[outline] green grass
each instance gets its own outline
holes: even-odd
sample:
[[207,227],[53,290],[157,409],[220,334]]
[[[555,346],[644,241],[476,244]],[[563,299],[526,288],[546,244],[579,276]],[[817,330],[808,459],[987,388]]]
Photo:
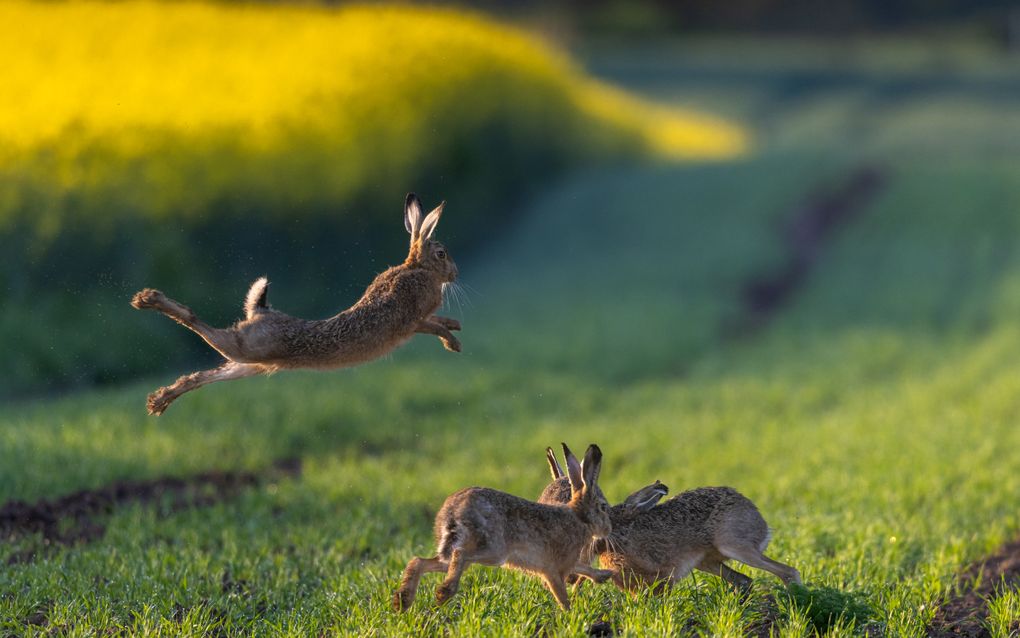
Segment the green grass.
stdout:
[[1020,628],[1020,591],[1014,589],[1003,589],[989,599],[988,604],[989,617],[985,626],[993,638],[1008,638],[1015,635]]
[[[0,570],[0,633],[91,635],[110,629],[137,635],[205,635],[221,629],[232,635],[581,635],[592,622],[609,621],[624,635],[740,635],[768,615],[777,617],[776,636],[805,636],[814,632],[811,610],[784,595],[770,575],[740,568],[756,578],[753,595],[744,601],[710,577],[696,574],[664,598],[625,595],[609,587],[583,587],[569,613],[560,613],[536,579],[474,566],[451,605],[435,610],[430,598],[439,576],[426,577],[412,613],[396,616],[387,606],[401,570],[411,555],[431,553],[431,517],[449,492],[476,483],[536,497],[548,478],[541,450],[563,439],[579,447],[595,440],[607,454],[601,483],[612,501],[657,478],[677,491],[699,485],[732,484],[757,503],[775,534],[768,554],[797,567],[816,592],[828,587],[873,609],[873,623],[888,636],[921,636],[939,603],[952,592],[960,568],[1020,532],[1015,496],[1020,486],[1020,373],[1020,256],[1012,246],[1020,228],[1020,164],[1014,155],[945,157],[914,151],[909,139],[885,156],[889,187],[821,255],[803,290],[759,334],[728,339],[725,328],[740,311],[741,281],[782,264],[779,224],[817,185],[835,182],[866,150],[764,152],[751,160],[710,166],[597,171],[564,182],[461,267],[471,303],[450,311],[464,322],[464,353],[455,357],[424,336],[386,360],[340,373],[293,373],[216,385],[186,396],[158,420],[144,417],[144,394],[173,374],[125,387],[0,408],[0,500],[48,498],[122,478],[185,474],[211,468],[258,468],[292,455],[305,461],[302,477],[276,480],[219,505],[174,513],[157,506],[120,507],[107,519],[104,539],[75,547],[44,546],[38,537],[14,538],[0,548],[0,560],[34,548],[40,557]],[[991,630],[1005,636],[1017,608],[1011,592],[989,601]],[[137,316],[167,335],[182,329],[160,317]],[[850,636],[862,627],[838,619],[827,635]],[[41,610],[48,626],[25,624]]]

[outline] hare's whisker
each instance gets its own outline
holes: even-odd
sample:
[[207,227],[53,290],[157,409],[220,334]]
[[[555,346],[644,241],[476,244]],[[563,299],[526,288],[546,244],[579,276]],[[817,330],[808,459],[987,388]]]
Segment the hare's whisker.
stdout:
[[457,282],[453,282],[454,290],[458,301],[458,305],[462,304],[465,306],[470,307],[473,305],[467,292],[464,284]]
[[463,295],[465,301],[465,305],[469,306],[473,306],[473,302],[471,300],[471,295],[479,295],[478,291],[466,283],[457,281],[457,284],[460,290]]

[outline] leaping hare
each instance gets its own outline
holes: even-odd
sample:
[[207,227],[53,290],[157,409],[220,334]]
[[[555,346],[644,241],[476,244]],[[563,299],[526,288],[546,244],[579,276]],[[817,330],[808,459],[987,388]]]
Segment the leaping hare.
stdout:
[[600,583],[607,580],[613,573],[578,565],[577,560],[583,548],[610,533],[609,505],[596,487],[603,455],[597,445],[590,445],[581,464],[563,443],[568,470],[567,481],[569,496],[560,504],[541,504],[488,488],[472,487],[456,492],[446,499],[435,519],[434,532],[438,549],[436,555],[430,558],[415,557],[407,564],[399,587],[393,597],[393,607],[399,611],[408,609],[413,602],[423,572],[446,572],[446,578],[436,591],[437,603],[445,603],[456,593],[463,570],[472,563],[512,568],[538,575],[563,609],[570,609],[564,579],[574,571]]
[[460,342],[450,331],[461,329],[458,320],[433,315],[441,306],[444,286],[457,278],[458,270],[444,246],[431,238],[442,213],[444,202],[423,218],[421,202],[414,193],[406,196],[404,215],[405,226],[411,237],[409,254],[402,264],[391,267],[377,276],[357,303],[331,318],[311,321],[289,316],[267,305],[268,280],[263,277],[253,283],[244,302],[245,319],[226,329],[214,328],[199,320],[192,310],[154,289],[144,289],[134,295],[130,305],[138,309],[156,309],[198,334],[228,361],[219,367],[182,376],[173,384],[156,390],[148,396],[147,406],[150,414],[161,415],[178,396],[210,383],[299,368],[329,369],[354,366],[375,359],[397,348],[417,333],[436,335],[448,351],[460,352]]
[[[773,573],[786,584],[802,582],[796,569],[767,557],[764,553],[770,539],[770,530],[755,505],[734,489],[727,487],[704,487],[686,491],[660,504],[656,504],[669,491],[666,486],[658,481],[631,494],[623,503],[610,508],[612,533],[584,550],[579,560],[588,565],[596,554],[602,567],[614,571],[613,581],[619,588],[633,591],[658,583],[672,584],[684,578],[695,568],[720,577],[742,590],[750,587],[751,579],[723,564],[728,558]],[[551,449],[547,447],[546,454],[553,480],[544,490],[538,502],[551,504],[564,502],[567,481]]]

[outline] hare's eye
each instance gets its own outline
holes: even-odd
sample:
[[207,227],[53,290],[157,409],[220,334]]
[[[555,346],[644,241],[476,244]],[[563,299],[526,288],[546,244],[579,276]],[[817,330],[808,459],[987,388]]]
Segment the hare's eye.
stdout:
[[446,252],[441,249],[436,251],[436,256],[440,259],[446,259]]

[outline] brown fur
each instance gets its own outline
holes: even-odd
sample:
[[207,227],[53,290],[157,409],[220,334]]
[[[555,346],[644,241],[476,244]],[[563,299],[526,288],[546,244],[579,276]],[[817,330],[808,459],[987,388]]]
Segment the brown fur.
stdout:
[[[619,588],[633,591],[656,584],[669,586],[687,576],[693,568],[719,576],[740,589],[750,587],[750,578],[724,565],[729,558],[771,572],[787,583],[800,582],[799,572],[794,568],[770,559],[763,553],[770,539],[768,526],[753,503],[734,489],[727,487],[704,487],[686,491],[661,504],[655,505],[669,489],[658,481],[632,494],[622,503],[611,508],[612,533],[605,540],[594,544],[581,555],[581,563],[588,563],[597,554],[601,568],[614,571],[613,581]],[[553,480],[544,490],[538,503],[562,503],[566,480],[551,451],[546,449]]]
[[450,331],[461,330],[457,320],[434,315],[441,305],[444,285],[457,279],[458,270],[443,245],[430,238],[444,208],[442,204],[422,220],[420,200],[410,193],[405,204],[405,224],[411,235],[410,251],[404,263],[390,268],[377,276],[356,304],[332,317],[321,320],[306,320],[290,316],[268,306],[265,301],[268,282],[263,278],[253,284],[245,302],[246,319],[224,329],[213,328],[201,321],[191,309],[153,289],[144,289],[135,295],[130,304],[137,309],[156,309],[198,334],[228,361],[221,367],[180,377],[174,384],[158,389],[147,397],[149,414],[160,415],[178,396],[209,383],[297,368],[331,369],[358,365],[389,353],[418,333],[436,335],[448,351],[460,352],[460,342]]
[[569,479],[570,496],[565,502],[553,505],[541,504],[488,488],[472,487],[456,492],[447,498],[435,519],[434,531],[437,547],[437,554],[430,558],[415,557],[408,563],[393,599],[394,608],[400,611],[408,609],[413,603],[421,577],[425,572],[442,571],[448,574],[436,592],[437,603],[443,604],[456,593],[463,570],[472,563],[516,569],[540,577],[562,609],[570,609],[564,580],[568,574],[577,571],[598,582],[608,579],[613,573],[576,565],[583,548],[611,531],[608,505],[597,489],[597,479],[601,464],[601,452],[596,445],[589,446],[583,462],[579,465],[564,443],[564,451],[572,466]]

